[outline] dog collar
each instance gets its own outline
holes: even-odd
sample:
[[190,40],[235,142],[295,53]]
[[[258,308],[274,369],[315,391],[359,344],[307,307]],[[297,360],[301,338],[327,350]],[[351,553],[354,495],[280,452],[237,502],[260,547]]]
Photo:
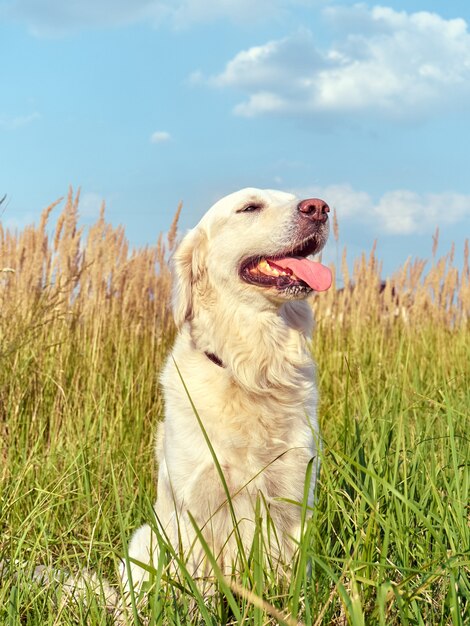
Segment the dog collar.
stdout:
[[224,368],[225,366],[219,357],[218,358],[215,354],[205,351],[204,353],[207,357],[210,360],[215,364],[220,367]]

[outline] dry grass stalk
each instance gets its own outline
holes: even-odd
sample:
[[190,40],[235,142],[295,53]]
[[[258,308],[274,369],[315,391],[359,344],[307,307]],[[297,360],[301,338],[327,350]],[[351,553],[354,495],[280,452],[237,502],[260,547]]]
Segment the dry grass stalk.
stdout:
[[[80,194],[70,189],[52,235],[47,228],[53,209],[60,203],[61,198],[44,210],[38,226],[29,226],[19,233],[0,228],[0,302],[3,321],[11,314],[26,320],[37,319],[39,310],[47,310],[49,316],[90,324],[97,331],[101,325],[119,320],[134,332],[149,324],[165,328],[172,326],[168,314],[171,281],[168,261],[176,245],[178,220],[182,206],[178,207],[165,241],[161,235],[155,245],[131,250],[122,226],[114,227],[106,222],[104,204],[96,222],[85,232],[78,226]],[[454,264],[454,248],[444,257],[435,259],[440,232],[436,230],[432,244],[433,265],[429,268],[424,260],[409,260],[387,281],[383,282],[375,243],[368,257],[364,254],[354,262],[352,276],[349,271],[346,248],[343,252],[340,272],[332,265],[336,285],[345,285],[314,298],[314,307],[320,324],[360,325],[374,321],[394,323],[400,320],[409,324],[421,323],[426,320],[453,327],[468,321],[470,308],[470,273],[468,240],[465,246],[462,272]],[[6,324],[2,324],[1,335],[8,335]],[[338,234],[338,225],[334,214],[334,233]]]

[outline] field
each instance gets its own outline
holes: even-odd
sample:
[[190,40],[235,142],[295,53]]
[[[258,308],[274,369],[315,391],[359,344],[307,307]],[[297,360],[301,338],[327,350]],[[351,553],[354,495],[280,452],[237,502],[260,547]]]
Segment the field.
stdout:
[[[124,623],[161,624],[198,624],[421,625],[470,625],[470,273],[467,242],[463,267],[455,268],[453,250],[439,257],[437,232],[428,262],[412,261],[382,286],[376,250],[356,261],[350,277],[345,257],[335,272],[342,287],[314,297],[317,325],[312,349],[319,368],[323,446],[317,504],[306,527],[290,585],[259,565],[263,545],[256,539],[241,583],[221,580],[215,593],[203,599],[183,570],[177,578],[168,573],[163,556],[155,573],[156,583],[138,609],[134,605]],[[60,583],[34,581],[33,571],[39,563],[73,573],[88,568],[116,585],[116,569],[132,531],[150,517],[156,478],[153,457],[153,433],[163,410],[157,377],[175,335],[168,307],[170,284],[168,260],[177,240],[177,215],[167,237],[146,249],[130,250],[123,229],[107,225],[104,214],[86,234],[77,226],[79,198],[71,193],[61,206],[46,209],[40,224],[17,233],[0,231],[0,560],[3,566],[0,582],[0,625],[113,624],[103,598],[91,592],[74,600]],[[52,235],[46,226],[52,210],[61,212]],[[312,576],[306,576],[306,561],[311,561]]]

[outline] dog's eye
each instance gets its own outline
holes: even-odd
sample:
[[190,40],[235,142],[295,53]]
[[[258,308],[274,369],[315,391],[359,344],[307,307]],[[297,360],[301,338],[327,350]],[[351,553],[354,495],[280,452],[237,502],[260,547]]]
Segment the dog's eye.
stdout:
[[250,204],[238,211],[239,212],[252,212],[259,211],[262,209],[262,205],[258,204]]

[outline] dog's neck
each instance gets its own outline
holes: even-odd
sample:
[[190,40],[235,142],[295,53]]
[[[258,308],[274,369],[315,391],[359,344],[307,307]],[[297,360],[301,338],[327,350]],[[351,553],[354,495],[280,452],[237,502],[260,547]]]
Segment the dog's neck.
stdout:
[[286,384],[298,384],[298,376],[304,377],[302,372],[311,365],[311,359],[306,346],[306,339],[310,338],[312,329],[312,318],[309,305],[304,302],[294,302],[285,304],[275,309],[267,308],[263,310],[241,303],[231,309],[220,311],[215,308],[202,306],[197,308],[198,314],[189,323],[189,331],[194,348],[202,354],[222,371],[226,371],[239,384],[262,389],[273,388]]

